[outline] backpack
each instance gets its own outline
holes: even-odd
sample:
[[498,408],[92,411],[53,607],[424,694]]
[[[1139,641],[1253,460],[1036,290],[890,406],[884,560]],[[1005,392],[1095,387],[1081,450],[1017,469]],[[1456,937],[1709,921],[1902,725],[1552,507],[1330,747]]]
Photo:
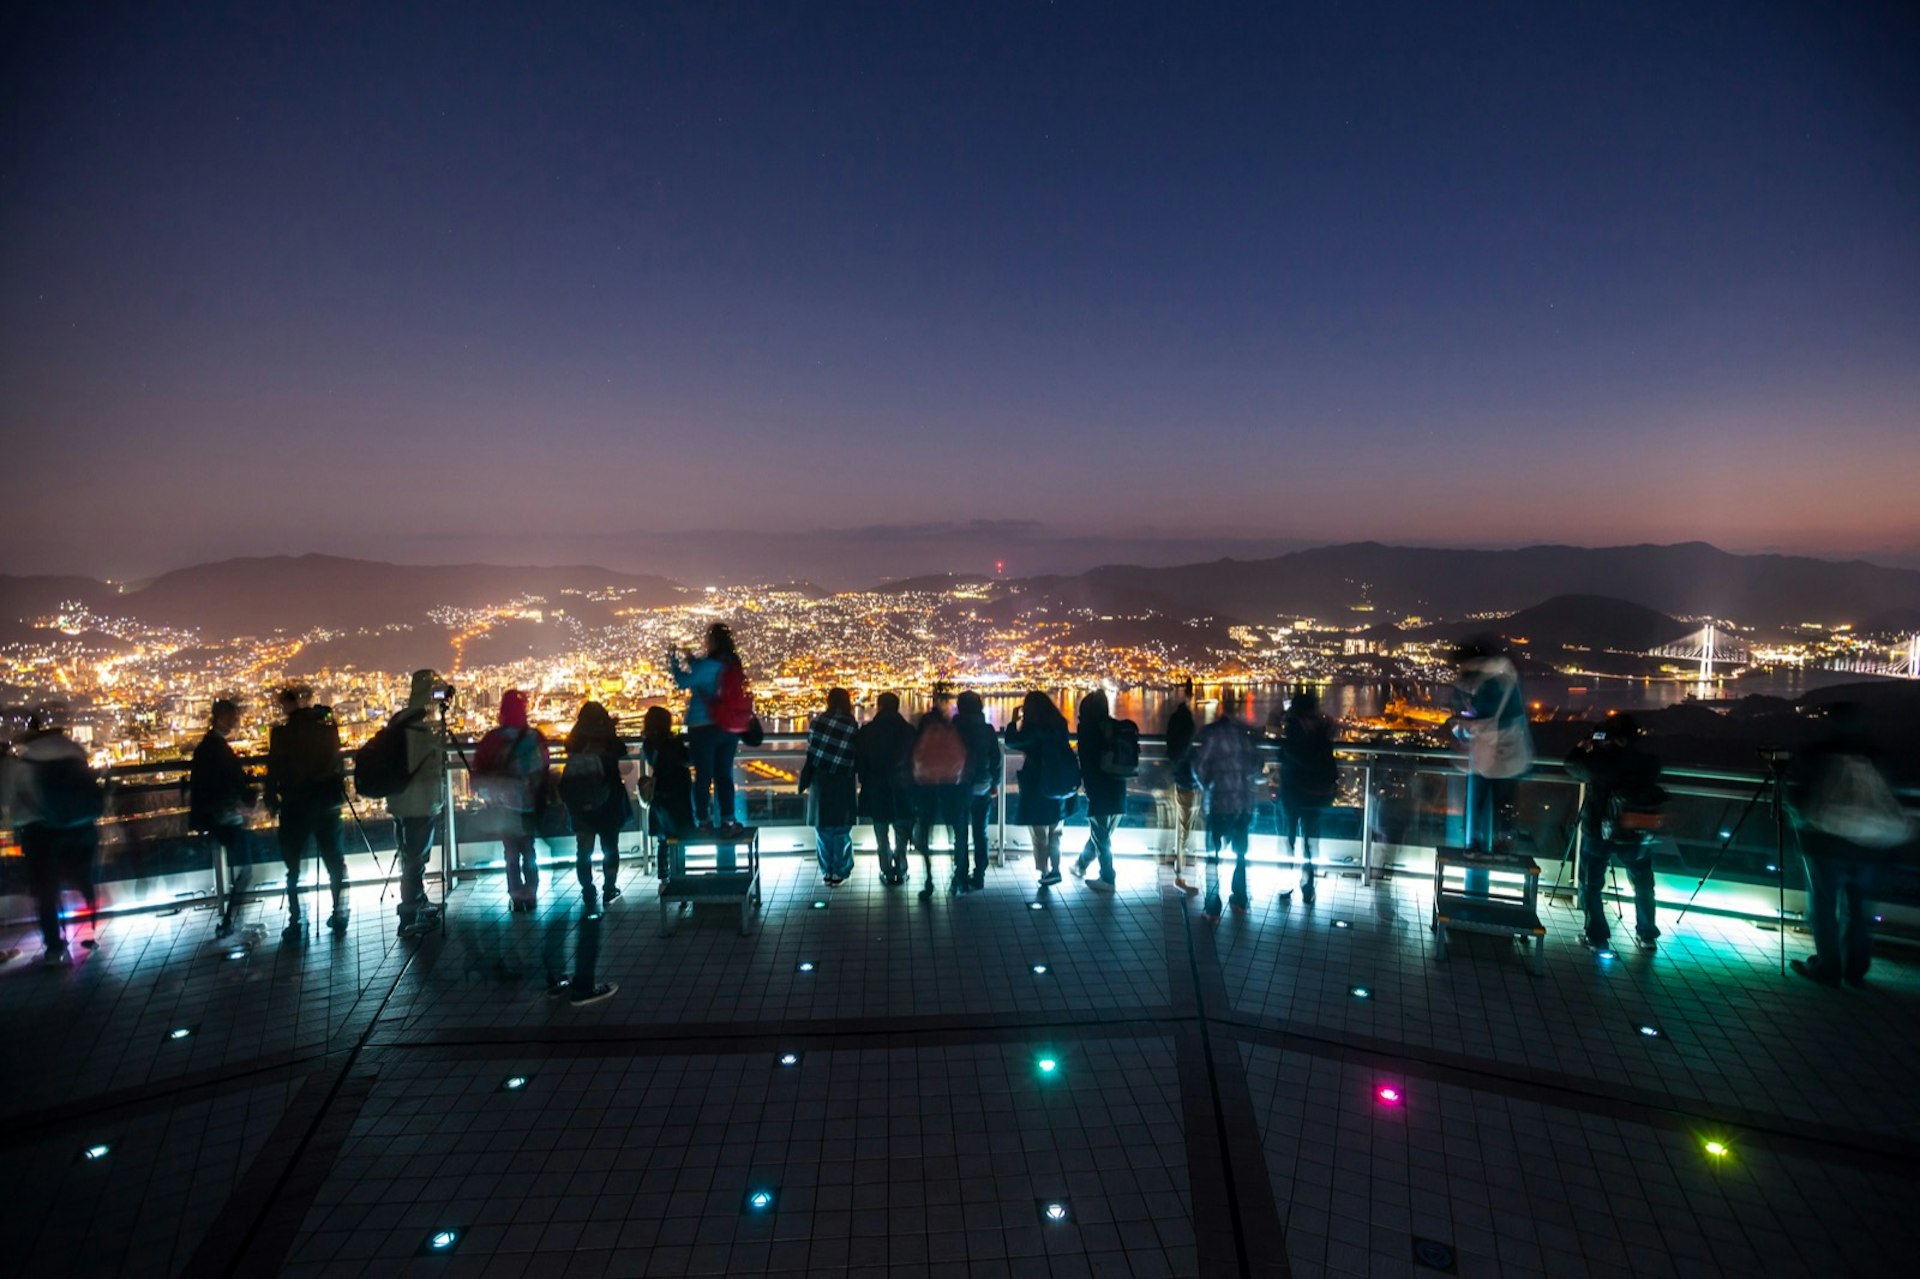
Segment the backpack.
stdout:
[[725,731],[737,734],[747,734],[754,718],[753,701],[747,690],[743,667],[737,659],[723,661],[716,696],[709,701],[709,714],[714,724]]
[[1802,806],[1802,822],[1809,828],[1862,847],[1878,849],[1894,848],[1913,839],[1913,827],[1882,775],[1869,759],[1855,753],[1832,756],[1810,800]]
[[911,760],[913,781],[920,785],[958,785],[966,776],[967,756],[964,742],[951,720],[942,717],[930,720],[920,729],[913,748]]
[[1109,738],[1099,760],[1101,772],[1110,777],[1129,778],[1137,776],[1140,764],[1139,729],[1132,720],[1111,720]]
[[1045,798],[1063,802],[1072,798],[1079,792],[1081,781],[1079,763],[1071,745],[1064,736],[1049,734],[1038,747],[1035,757],[1039,770],[1039,787]]
[[615,794],[604,756],[593,751],[569,755],[562,771],[558,786],[560,799],[571,812],[577,815],[597,813],[608,806]]
[[1641,840],[1658,832],[1664,825],[1663,808],[1668,797],[1666,789],[1655,782],[1646,782],[1639,785],[1616,788],[1609,796],[1600,824],[1601,838],[1611,842],[1628,842]]
[[338,738],[327,716],[302,711],[291,717],[276,730],[283,746],[281,781],[283,792],[324,791],[339,779]]
[[537,734],[530,728],[499,727],[489,732],[476,751],[471,767],[474,783],[484,799],[490,804],[522,812],[535,810],[538,800],[532,780],[540,765],[540,751]]
[[83,827],[97,821],[105,811],[104,796],[94,773],[83,757],[63,756],[49,760],[35,760],[30,763],[38,792],[39,822],[49,827],[67,829]]
[[380,729],[355,752],[353,759],[354,786],[358,794],[368,798],[383,799],[398,795],[410,785],[418,769],[408,767],[409,745],[407,724],[397,715]]

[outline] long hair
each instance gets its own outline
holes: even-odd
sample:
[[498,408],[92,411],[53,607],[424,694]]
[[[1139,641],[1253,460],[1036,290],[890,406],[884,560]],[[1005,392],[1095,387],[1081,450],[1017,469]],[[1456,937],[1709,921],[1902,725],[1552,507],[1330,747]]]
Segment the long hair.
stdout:
[[731,630],[725,623],[716,622],[711,625],[707,633],[707,656],[718,660],[737,659],[737,650]]
[[1080,700],[1077,713],[1078,722],[1083,730],[1088,724],[1097,724],[1111,719],[1108,697],[1104,689],[1095,689]]
[[829,690],[826,700],[826,713],[830,716],[843,716],[852,719],[853,711],[850,693],[844,688],[835,687]]
[[567,751],[571,754],[599,752],[612,749],[617,743],[618,735],[613,718],[602,704],[590,700],[582,706],[566,740]]
[[656,751],[673,739],[674,735],[672,712],[664,706],[656,705],[645,710],[642,723],[642,742],[648,749]]
[[1035,688],[1027,694],[1022,703],[1022,716],[1024,727],[1030,731],[1056,725],[1065,728],[1065,718],[1047,694]]

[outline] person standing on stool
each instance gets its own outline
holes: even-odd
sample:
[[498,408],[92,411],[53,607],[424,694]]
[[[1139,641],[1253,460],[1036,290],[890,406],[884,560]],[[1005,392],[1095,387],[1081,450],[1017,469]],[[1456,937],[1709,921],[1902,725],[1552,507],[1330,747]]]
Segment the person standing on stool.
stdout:
[[689,691],[684,718],[694,770],[694,809],[701,833],[738,834],[743,829],[737,819],[733,768],[741,734],[747,727],[745,717],[734,723],[723,722],[738,712],[729,703],[729,691],[745,679],[730,627],[717,621],[708,628],[705,655],[696,658],[690,649],[669,650],[669,661],[676,687]]
[[240,724],[241,706],[234,700],[223,698],[212,703],[209,730],[195,747],[189,770],[189,829],[210,836],[225,866],[228,890],[215,936],[231,934],[241,896],[250,881],[250,863],[246,854],[247,818],[259,796],[228,740]]
[[1609,867],[1615,859],[1626,869],[1635,899],[1635,936],[1644,947],[1653,947],[1661,935],[1655,921],[1655,885],[1651,849],[1647,842],[1667,794],[1659,782],[1661,762],[1640,745],[1640,727],[1630,714],[1610,715],[1600,729],[1571,752],[1564,763],[1569,777],[1587,786],[1581,816],[1583,845],[1579,869],[1581,902],[1585,920],[1585,943],[1593,949],[1605,949],[1612,937],[1605,910],[1604,895]]
[[425,886],[425,870],[443,811],[446,773],[444,743],[434,716],[434,693],[439,684],[435,671],[426,668],[412,673],[407,707],[391,721],[404,735],[409,780],[405,788],[385,800],[394,823],[401,884],[396,908],[398,932],[402,935],[431,928],[438,920],[438,908],[429,900]]
[[345,769],[339,732],[329,707],[311,705],[312,691],[304,686],[290,685],[278,695],[285,722],[270,729],[266,776],[266,798],[269,811],[277,814],[279,847],[287,873],[289,934],[296,937],[304,927],[299,885],[306,844],[312,842],[329,878],[332,909],[325,926],[338,934],[347,931],[350,910],[346,895],[346,867],[341,845],[341,809],[346,801]]
[[[1454,652],[1456,666],[1454,736],[1464,745],[1467,771],[1463,847],[1489,853],[1506,838],[1511,828],[1520,777],[1530,770],[1533,760],[1532,738],[1517,668],[1496,637],[1484,636],[1464,641]],[[1467,894],[1486,895],[1491,878],[1485,869],[1465,872]]]

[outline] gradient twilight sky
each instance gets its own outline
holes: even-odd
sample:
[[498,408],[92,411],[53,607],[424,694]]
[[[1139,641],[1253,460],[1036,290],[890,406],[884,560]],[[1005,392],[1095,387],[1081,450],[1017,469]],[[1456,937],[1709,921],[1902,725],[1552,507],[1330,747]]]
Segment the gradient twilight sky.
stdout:
[[20,5],[0,27],[7,122],[0,163],[0,430],[10,491],[0,570],[136,575],[234,553],[325,551],[406,560],[560,560],[754,578],[781,553],[813,577],[983,567],[1001,544],[1015,572],[1359,538],[1467,545],[1687,540],[1824,552],[1920,548],[1920,18],[1907,6],[1741,3],[1516,4],[505,5],[279,6]]

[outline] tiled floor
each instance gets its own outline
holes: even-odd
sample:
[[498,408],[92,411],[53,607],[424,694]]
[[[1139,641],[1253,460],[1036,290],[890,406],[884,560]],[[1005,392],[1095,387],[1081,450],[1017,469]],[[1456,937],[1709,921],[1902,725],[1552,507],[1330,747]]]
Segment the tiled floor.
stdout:
[[[446,936],[399,944],[377,887],[357,890],[351,930],[286,942],[273,904],[250,906],[242,937],[216,942],[206,910],[112,919],[71,971],[0,966],[0,1010],[11,1050],[0,1084],[0,1134],[16,1187],[0,1200],[12,1256],[37,1274],[962,1274],[995,1275],[1873,1273],[1896,1269],[1920,1240],[1908,1203],[1920,1185],[1920,968],[1890,953],[1867,991],[1828,992],[1778,975],[1777,934],[1703,915],[1680,921],[1658,951],[1601,959],[1576,945],[1572,916],[1551,906],[1547,973],[1534,978],[1511,946],[1473,937],[1441,965],[1430,957],[1424,884],[1325,878],[1315,908],[1275,894],[1292,875],[1256,867],[1253,910],[1210,923],[1146,861],[1124,861],[1112,896],[1069,882],[1041,896],[1024,866],[992,871],[987,892],[954,898],[879,887],[867,860],[851,885],[827,891],[807,860],[771,858],[760,930],[740,938],[732,911],[701,912],[664,938],[648,885],[637,880],[594,932],[582,928],[569,876],[550,877],[538,916],[509,916],[494,876],[457,888]],[[613,999],[581,1009],[548,992],[591,938]],[[444,1256],[425,1249],[440,1230],[457,1232]]]

